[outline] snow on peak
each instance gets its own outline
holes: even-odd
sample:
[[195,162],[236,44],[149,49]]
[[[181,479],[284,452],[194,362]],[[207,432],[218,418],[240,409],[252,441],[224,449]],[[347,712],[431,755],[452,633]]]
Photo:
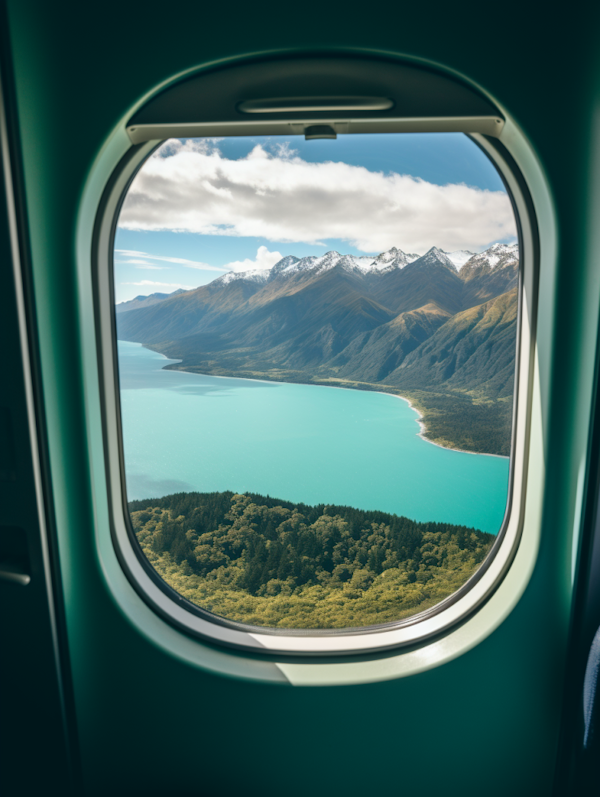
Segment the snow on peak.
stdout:
[[302,258],[287,257],[275,264],[271,270],[271,279],[281,276],[289,276],[303,272],[310,272],[314,273],[323,272],[335,267],[339,266],[348,270],[363,269],[366,263],[372,262],[373,258],[366,257],[359,257],[352,255],[342,255],[334,250],[332,250],[319,257],[315,256],[309,256]]
[[374,261],[375,263],[388,264],[400,256],[404,254],[394,246],[390,250],[383,252],[376,257]]
[[245,280],[256,282],[263,282],[283,277],[285,278],[305,272],[319,273],[337,267],[350,271],[357,271],[363,274],[376,273],[400,269],[420,258],[420,254],[412,253],[406,253],[396,247],[392,248],[376,256],[361,256],[349,254],[343,255],[333,249],[321,256],[310,256],[299,258],[291,255],[280,259],[271,269],[258,269],[239,272],[230,272],[214,280],[215,285],[226,285],[234,281]]
[[459,250],[451,252],[443,252],[453,264],[459,271],[461,268],[475,253],[467,250]]
[[440,264],[456,272],[457,268],[450,258],[441,250],[437,247],[433,246],[429,251],[415,262],[421,263],[424,265],[433,265]]
[[339,261],[348,256],[343,256],[335,250],[331,250],[321,257],[316,258],[312,267],[318,271],[323,271],[331,269],[339,263]]
[[329,252],[325,255],[320,257],[313,256],[309,256],[302,258],[297,258],[293,256],[288,256],[277,262],[272,268],[270,272],[270,280],[282,276],[286,277],[311,270],[316,270],[321,264],[325,264],[325,267],[341,257],[338,252]]
[[257,269],[240,272],[230,272],[214,280],[214,284],[226,285],[234,281],[243,280],[260,283],[283,277],[285,278],[303,273],[321,273],[335,267],[342,268],[347,271],[368,274],[388,272],[405,268],[409,264],[420,260],[423,265],[440,264],[456,272],[468,264],[468,270],[482,266],[492,269],[498,266],[503,267],[518,262],[519,255],[517,243],[511,245],[496,243],[483,252],[476,254],[467,250],[447,252],[435,246],[431,247],[425,255],[406,253],[395,246],[375,256],[343,255],[333,249],[320,256],[309,256],[301,258],[290,255],[283,258],[269,269]]
[[287,277],[305,272],[318,273],[337,267],[350,271],[357,271],[364,274],[402,268],[420,257],[420,255],[412,253],[406,253],[395,247],[376,256],[363,256],[348,254],[343,255],[333,249],[321,256],[309,256],[302,258],[288,256],[277,262],[269,272],[269,280],[281,277]]
[[244,280],[251,282],[266,282],[270,272],[270,269],[256,269],[238,272],[229,272],[215,279],[212,284],[217,285],[226,285],[235,281]]
[[490,252],[507,253],[513,253],[518,252],[518,245],[517,243],[510,245],[502,243],[495,243],[489,247],[486,251]]
[[519,257],[519,249],[516,243],[511,245],[500,243],[495,243],[485,250],[472,256],[467,262],[470,269],[480,267],[487,267],[491,269],[501,268],[518,263]]
[[378,255],[371,264],[370,270],[375,271],[379,271],[397,269],[401,269],[410,263],[418,259],[420,255],[413,253],[407,253],[393,246],[391,249]]
[[270,271],[270,277],[282,273],[288,270],[292,269],[300,262],[298,257],[292,256],[286,256],[273,265]]

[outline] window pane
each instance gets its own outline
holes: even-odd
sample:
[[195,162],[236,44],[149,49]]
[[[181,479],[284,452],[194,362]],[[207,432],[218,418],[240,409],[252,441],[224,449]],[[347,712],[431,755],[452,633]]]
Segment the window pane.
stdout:
[[115,241],[115,285],[125,473],[132,526],[143,553],[165,581],[194,604],[229,620],[269,628],[357,628],[399,620],[431,607],[458,590],[482,564],[502,526],[508,494],[516,347],[519,260],[514,213],[502,181],[488,158],[463,134],[389,134],[306,141],[300,137],[168,140],[143,165],[124,200]]

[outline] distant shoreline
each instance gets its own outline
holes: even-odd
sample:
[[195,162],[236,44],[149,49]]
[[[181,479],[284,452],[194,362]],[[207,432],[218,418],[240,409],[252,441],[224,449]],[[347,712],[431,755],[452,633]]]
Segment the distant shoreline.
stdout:
[[[426,442],[444,450],[473,455],[491,457],[510,460],[508,456],[482,452],[475,452],[449,446],[443,445],[426,437],[427,429],[422,412],[414,406],[410,399],[393,392],[378,390],[376,384],[369,388],[365,388],[327,384],[319,384],[314,382],[302,381],[289,382],[282,379],[262,379],[251,377],[208,373],[189,370],[184,367],[178,368],[171,368],[167,367],[162,370],[176,370],[180,372],[226,379],[239,379],[249,381],[254,381],[267,384],[277,383],[284,384],[302,384],[307,386],[329,388],[354,391],[371,392],[391,396],[406,402],[409,406],[418,416],[416,420],[420,428],[417,436]],[[181,359],[172,358],[145,344],[138,344],[143,347],[169,360],[174,364],[181,363]],[[127,343],[132,341],[121,341]]]

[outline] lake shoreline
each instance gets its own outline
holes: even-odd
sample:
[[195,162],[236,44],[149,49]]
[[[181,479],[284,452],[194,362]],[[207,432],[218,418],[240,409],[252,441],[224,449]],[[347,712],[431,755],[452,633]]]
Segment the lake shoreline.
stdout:
[[262,378],[236,375],[232,373],[226,374],[216,374],[204,371],[198,371],[192,370],[188,367],[177,367],[183,360],[171,358],[149,345],[141,344],[140,345],[172,362],[162,370],[172,370],[180,372],[226,379],[231,378],[264,383],[299,384],[316,387],[326,387],[344,390],[371,392],[392,396],[405,401],[417,415],[417,421],[420,431],[416,434],[424,441],[444,450],[473,455],[491,457],[510,460],[508,456],[485,452],[471,451],[448,445],[444,445],[427,437],[428,430],[423,413],[416,407],[411,399],[391,390],[381,390],[379,386],[371,383],[364,387],[360,387],[358,383],[354,386],[330,384],[323,384],[313,381],[287,381],[283,379],[269,378]]
[[420,411],[412,402],[409,398],[393,393],[379,391],[383,395],[391,395],[408,403],[409,407],[418,414],[417,420],[420,430],[417,436],[429,443],[443,449],[472,455],[492,457],[502,459],[509,459],[511,458],[503,455],[481,452],[475,452],[443,445],[432,440],[426,437],[427,428],[423,419],[423,415]]

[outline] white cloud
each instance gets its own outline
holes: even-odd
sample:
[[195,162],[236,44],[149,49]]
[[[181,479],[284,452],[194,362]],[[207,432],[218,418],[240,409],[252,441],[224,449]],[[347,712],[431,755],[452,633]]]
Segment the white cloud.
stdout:
[[257,251],[256,259],[252,260],[247,258],[242,261],[234,261],[227,264],[226,268],[236,272],[258,269],[269,269],[277,263],[283,257],[280,252],[270,252],[266,246],[260,246]]
[[121,285],[146,286],[170,288],[178,289],[179,288],[186,290],[192,290],[195,286],[184,285],[176,283],[169,283],[159,282],[147,280],[143,280],[136,282],[124,282],[120,283]]
[[[147,162],[134,180],[124,205],[119,222],[121,227],[140,230],[171,230],[220,235],[263,237],[270,241],[316,243],[333,238],[347,241],[362,251],[372,253],[398,246],[407,251],[425,251],[433,244],[451,252],[458,249],[477,250],[495,241],[508,239],[516,235],[515,223],[509,199],[505,192],[484,190],[462,184],[436,185],[408,175],[386,174],[339,162],[313,163],[304,161],[288,148],[279,147],[270,152],[258,144],[245,158],[229,160],[222,156],[214,142],[192,141],[169,141]],[[133,257],[146,254],[126,252]],[[203,263],[198,268],[212,268]]]
[[[194,261],[186,259],[173,257],[153,255],[148,253],[131,250],[117,249],[117,253],[126,257],[139,257],[151,260],[155,260],[179,264],[184,266],[201,270],[222,271],[228,271],[229,269],[210,265],[199,261]],[[144,263],[146,260],[135,260],[121,261],[117,263]]]
[[138,264],[143,265],[149,268],[160,268],[162,267],[153,266],[144,260],[138,259],[129,259],[125,260],[115,260],[115,263],[120,264],[129,265],[133,265]]
[[144,260],[138,259],[128,259],[126,260],[115,260],[115,263],[119,265],[133,265],[136,269],[151,270],[169,270],[169,266],[159,266],[151,264]]

